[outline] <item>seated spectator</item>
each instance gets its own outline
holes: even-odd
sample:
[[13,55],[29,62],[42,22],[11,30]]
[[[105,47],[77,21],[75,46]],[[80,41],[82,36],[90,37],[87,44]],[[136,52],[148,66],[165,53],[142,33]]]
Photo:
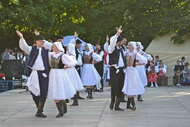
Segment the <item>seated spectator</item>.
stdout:
[[157,82],[158,74],[157,76],[158,70],[158,69],[155,65],[153,61],[152,62],[151,60],[150,65],[148,68],[148,82],[151,83],[151,87],[154,87],[155,84],[155,87],[158,87]]
[[183,74],[183,85],[190,85],[190,73],[189,64],[190,63],[186,62],[184,67]]
[[183,75],[182,70],[183,72],[184,66],[182,65],[180,65],[180,61],[178,60],[177,59],[177,63],[174,67],[173,72],[174,70],[173,84],[177,86],[181,86],[182,78],[183,80]]
[[158,81],[157,81],[159,86],[164,86],[168,84],[168,77],[164,74],[166,74],[167,67],[161,60],[158,66]]

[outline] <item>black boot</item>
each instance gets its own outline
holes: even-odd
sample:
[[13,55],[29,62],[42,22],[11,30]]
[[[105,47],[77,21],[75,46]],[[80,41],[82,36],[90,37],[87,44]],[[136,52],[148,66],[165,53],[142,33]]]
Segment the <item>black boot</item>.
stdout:
[[94,98],[93,97],[92,89],[90,89],[90,99]]
[[77,92],[77,95],[78,99],[86,99],[84,98],[79,95],[79,92]]
[[62,101],[63,111],[64,109],[64,114],[68,113],[67,112],[67,105],[65,101]]
[[68,103],[69,103],[69,99],[66,99],[65,102]]
[[116,100],[115,106],[114,110],[119,111],[125,111],[119,107],[120,103],[120,99],[122,98],[117,97]]
[[134,97],[131,98],[132,108],[130,109],[135,110],[136,110],[135,102]]
[[59,112],[57,116],[56,117],[56,118],[63,117],[64,113],[63,104],[62,102],[57,102],[59,103],[56,103],[57,108]]
[[37,117],[46,118],[47,116],[43,114],[43,110],[45,102],[39,101],[38,106],[38,110],[35,116]]
[[88,94],[87,98],[91,99],[90,98],[91,92],[90,88],[87,88],[87,92]]
[[120,102],[127,102],[125,99],[125,95],[123,94],[121,98]]
[[115,101],[115,95],[111,95],[111,100],[110,107],[109,105],[110,110],[113,110],[114,105]]
[[74,101],[72,105],[70,106],[78,106],[78,98],[77,97],[79,96],[75,95],[73,99],[74,99]]
[[137,101],[143,101],[142,96],[140,95],[137,96]]
[[131,104],[130,106],[131,102],[131,98],[128,98],[127,105],[127,109],[132,109]]

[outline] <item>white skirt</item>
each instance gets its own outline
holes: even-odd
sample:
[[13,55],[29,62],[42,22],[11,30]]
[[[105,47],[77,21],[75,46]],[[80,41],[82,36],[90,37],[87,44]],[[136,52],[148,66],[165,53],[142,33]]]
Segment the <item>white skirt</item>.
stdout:
[[138,72],[140,77],[142,81],[142,83],[144,87],[147,86],[147,77],[145,67],[146,66],[142,65],[140,66],[136,66],[137,72]]
[[122,90],[123,93],[129,96],[140,95],[144,93],[145,91],[144,87],[141,80],[136,68],[132,67],[127,67],[125,70],[125,77],[124,86]]
[[84,89],[81,79],[76,69],[74,68],[76,67],[74,67],[66,69],[66,73],[67,72],[71,82],[74,87],[76,91],[80,91]]
[[67,70],[61,69],[51,69],[49,75],[49,83],[48,94],[48,98],[55,100],[63,100],[72,98],[76,93],[76,91],[72,84],[68,75],[66,71]]
[[100,86],[100,82],[101,78],[94,66],[93,64],[83,64],[81,76],[81,81],[82,79],[83,86],[92,86],[97,85],[98,88]]

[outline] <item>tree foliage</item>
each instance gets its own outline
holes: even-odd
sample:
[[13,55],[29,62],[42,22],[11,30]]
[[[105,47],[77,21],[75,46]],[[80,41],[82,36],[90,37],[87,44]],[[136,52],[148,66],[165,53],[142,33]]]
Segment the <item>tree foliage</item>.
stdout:
[[15,30],[18,29],[22,31],[27,39],[32,43],[32,39],[33,35],[32,32],[35,28],[43,32],[42,33],[47,39],[52,38],[58,34],[65,35],[69,35],[76,31],[80,32],[80,37],[84,40],[91,43],[101,42],[103,44],[105,40],[105,37],[107,34],[111,36],[115,33],[115,27],[121,25],[124,27],[124,34],[128,35],[128,40],[142,41],[145,46],[147,46],[155,36],[160,35],[167,33],[176,33],[177,35],[171,39],[173,39],[175,43],[181,43],[185,42],[180,37],[190,32],[190,0],[121,0],[54,0],[0,0],[0,29],[1,37],[0,35],[1,50],[7,47],[12,47],[18,45],[18,38],[15,33]]

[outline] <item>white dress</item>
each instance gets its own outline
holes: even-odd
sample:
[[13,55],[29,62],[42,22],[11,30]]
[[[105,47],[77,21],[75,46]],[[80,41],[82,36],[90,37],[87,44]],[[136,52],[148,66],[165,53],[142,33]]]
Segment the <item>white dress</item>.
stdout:
[[124,86],[122,90],[123,93],[129,96],[140,95],[144,93],[145,91],[144,87],[142,83],[141,79],[137,70],[135,66],[134,68],[133,66],[134,61],[135,57],[136,54],[136,60],[140,61],[141,62],[145,62],[146,60],[147,59],[143,57],[143,56],[138,53],[133,53],[127,52],[126,54],[127,64],[127,68],[125,70],[125,77]]
[[58,62],[56,62],[53,66],[52,61],[54,61],[56,58],[59,62],[61,59],[61,62],[65,65],[69,67],[72,67],[76,65],[77,61],[73,59],[73,58],[68,55],[64,54],[61,52],[57,54],[53,53],[50,53],[49,58],[51,64],[50,64],[52,68],[51,69],[49,75],[49,83],[48,94],[48,98],[55,100],[63,100],[71,98],[76,94],[76,91],[72,84],[67,72],[66,69],[60,68],[62,69],[58,69],[57,67],[54,67],[57,66]]
[[96,85],[98,90],[99,88],[100,90],[101,86],[100,82],[101,78],[94,66],[95,65],[91,63],[90,59],[95,61],[100,62],[102,59],[103,58],[99,55],[95,53],[91,52],[87,52],[85,51],[83,55],[83,65],[81,73],[81,77],[83,85],[86,86],[92,86]]
[[[75,67],[71,67],[71,68],[66,69],[66,73],[67,72],[71,82],[74,87],[76,91],[80,91],[84,89],[81,79]],[[66,53],[69,55],[74,59],[76,59],[75,46],[73,43],[69,43],[68,47],[69,49],[70,50]]]
[[[142,81],[142,83],[144,87],[147,86],[148,83],[147,78],[145,65],[147,64],[148,59],[148,58],[144,56],[145,54],[145,52],[141,51],[138,53],[141,54],[143,56],[147,59],[147,61],[139,61],[137,64],[136,68]],[[142,64],[143,65],[138,65],[138,64]]]

